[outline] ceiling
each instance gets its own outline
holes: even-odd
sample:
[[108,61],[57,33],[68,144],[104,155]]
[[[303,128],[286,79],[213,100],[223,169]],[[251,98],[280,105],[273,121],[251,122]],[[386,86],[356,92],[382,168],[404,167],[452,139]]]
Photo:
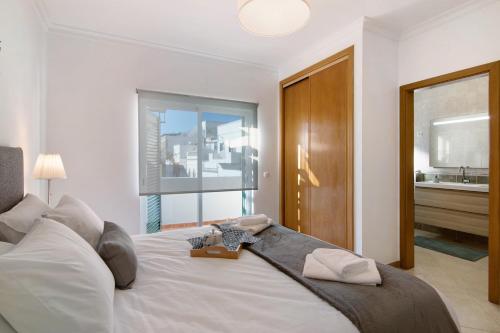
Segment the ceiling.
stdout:
[[257,64],[276,68],[300,47],[303,48],[316,43],[323,38],[364,16],[369,17],[398,34],[424,21],[432,18],[463,4],[469,0],[308,0],[311,8],[311,17],[307,27],[289,36],[276,38],[257,37],[243,31],[239,24],[237,12],[237,0],[35,0],[46,19],[50,29],[61,29],[146,43],[207,55]]

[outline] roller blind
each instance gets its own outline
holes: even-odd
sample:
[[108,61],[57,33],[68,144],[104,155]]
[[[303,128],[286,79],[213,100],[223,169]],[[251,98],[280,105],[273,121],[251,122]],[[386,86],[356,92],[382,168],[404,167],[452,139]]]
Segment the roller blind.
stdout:
[[258,189],[257,104],[251,103],[191,96],[138,90],[139,104],[139,178],[140,195],[148,195],[253,190]]

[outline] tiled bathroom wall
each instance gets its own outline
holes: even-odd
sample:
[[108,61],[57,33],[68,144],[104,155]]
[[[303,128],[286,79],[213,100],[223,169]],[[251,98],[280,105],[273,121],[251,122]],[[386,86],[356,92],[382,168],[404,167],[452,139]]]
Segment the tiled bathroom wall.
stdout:
[[[415,91],[414,100],[414,122],[415,126],[414,137],[415,148],[414,151],[414,159],[415,171],[421,171],[420,178],[424,180],[433,180],[436,173],[442,181],[462,181],[461,173],[458,172],[459,166],[452,168],[437,168],[429,166],[430,135],[431,121],[436,119],[475,114],[488,113],[488,75],[482,75],[455,81],[451,83],[426,88]],[[488,183],[488,169],[484,168],[471,168],[467,170],[467,176],[470,176],[472,183]]]

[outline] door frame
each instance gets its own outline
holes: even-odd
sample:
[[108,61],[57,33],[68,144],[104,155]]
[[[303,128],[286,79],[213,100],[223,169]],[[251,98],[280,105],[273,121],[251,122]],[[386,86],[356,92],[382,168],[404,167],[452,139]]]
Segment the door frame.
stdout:
[[343,50],[304,69],[284,79],[279,83],[280,103],[279,139],[280,151],[279,165],[280,181],[280,222],[284,226],[285,210],[285,168],[284,157],[285,149],[284,144],[285,132],[284,119],[285,115],[284,104],[284,89],[289,86],[342,61],[348,61],[349,67],[347,90],[347,105],[348,109],[347,120],[347,177],[346,181],[347,185],[347,205],[346,210],[347,228],[346,243],[349,250],[354,250],[354,149],[354,45]]
[[489,106],[490,124],[489,189],[489,233],[488,250],[489,254],[488,281],[488,301],[498,304],[500,303],[500,60],[486,64],[412,83],[400,87],[400,262],[401,268],[409,269],[414,267],[414,141],[414,90],[481,74],[489,74]]

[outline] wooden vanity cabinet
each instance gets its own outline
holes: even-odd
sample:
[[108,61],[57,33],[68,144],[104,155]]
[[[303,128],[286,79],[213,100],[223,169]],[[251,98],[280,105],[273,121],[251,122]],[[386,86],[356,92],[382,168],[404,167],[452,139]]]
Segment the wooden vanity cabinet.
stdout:
[[487,192],[464,191],[434,188],[427,188],[415,187],[415,223],[419,223],[468,233],[488,237],[488,225],[489,221],[488,212],[489,196]]

